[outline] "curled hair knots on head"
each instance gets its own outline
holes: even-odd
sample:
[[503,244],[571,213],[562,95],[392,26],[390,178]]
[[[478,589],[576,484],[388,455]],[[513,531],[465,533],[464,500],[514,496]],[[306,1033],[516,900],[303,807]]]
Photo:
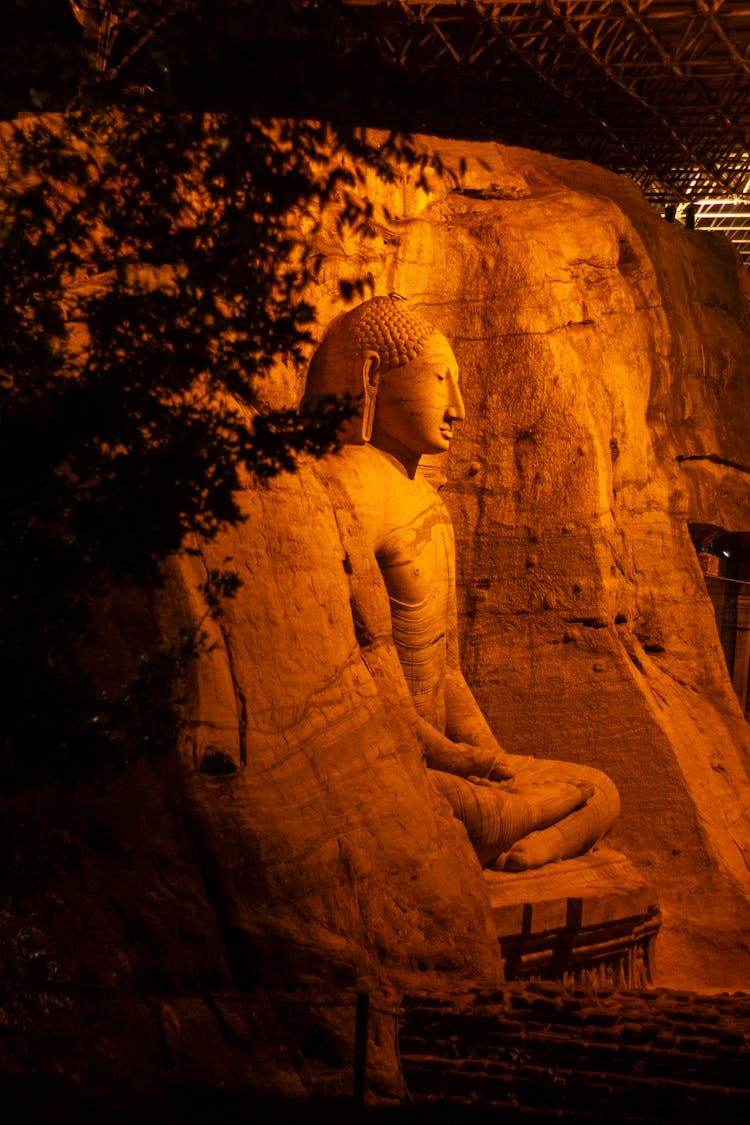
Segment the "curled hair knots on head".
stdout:
[[[302,402],[303,407],[318,395],[335,394],[349,394],[362,404],[362,414],[341,430],[341,444],[357,444],[370,439],[377,391],[377,379],[372,375],[404,367],[418,357],[429,339],[436,334],[436,330],[419,316],[409,310],[403,297],[392,295],[372,298],[334,319],[311,357]],[[374,352],[380,363],[373,366],[369,361]]]
[[384,297],[376,297],[365,302],[347,315],[351,318],[351,330],[359,351],[363,353],[369,350],[377,352],[384,370],[401,367],[416,359],[421,349],[429,338],[435,333],[435,329],[419,316],[409,311],[405,306],[404,299],[395,294]]

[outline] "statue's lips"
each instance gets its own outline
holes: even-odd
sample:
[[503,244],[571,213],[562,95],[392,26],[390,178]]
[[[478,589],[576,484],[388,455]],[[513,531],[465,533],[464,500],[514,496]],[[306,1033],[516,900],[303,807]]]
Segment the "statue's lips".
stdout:
[[453,432],[452,427],[448,426],[440,426],[440,432],[445,439],[451,440],[453,436]]

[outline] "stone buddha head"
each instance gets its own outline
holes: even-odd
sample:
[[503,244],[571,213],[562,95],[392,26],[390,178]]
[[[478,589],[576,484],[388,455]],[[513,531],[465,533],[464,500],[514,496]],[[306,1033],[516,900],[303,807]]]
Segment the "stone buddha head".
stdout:
[[361,414],[341,433],[341,442],[351,444],[369,443],[403,460],[448,450],[453,434],[453,423],[464,418],[464,406],[458,386],[458,365],[446,338],[419,316],[409,310],[404,299],[395,294],[370,299],[332,322],[311,360],[303,402],[318,394],[348,394],[361,403]]

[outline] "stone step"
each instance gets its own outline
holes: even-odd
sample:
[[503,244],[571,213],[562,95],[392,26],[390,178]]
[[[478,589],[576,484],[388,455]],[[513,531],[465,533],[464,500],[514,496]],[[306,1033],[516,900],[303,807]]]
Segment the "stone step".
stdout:
[[717,1122],[741,1121],[750,1111],[750,1096],[734,1087],[692,1082],[676,1078],[672,1081],[638,1076],[616,1076],[603,1072],[580,1073],[536,1067],[523,1067],[501,1074],[473,1071],[449,1070],[427,1063],[421,1066],[415,1061],[403,1070],[410,1094],[418,1102],[455,1100],[489,1105],[523,1107],[539,1110],[561,1110],[605,1117],[616,1112],[648,1121],[678,1121],[682,1124],[696,1120],[699,1113],[714,1115]]
[[446,1102],[512,1108],[515,1114],[547,1112],[551,1119],[572,1115],[593,1120],[708,1122],[742,1122],[750,1112],[750,998],[746,994],[710,996],[664,990],[596,993],[539,983],[453,997],[406,998],[399,1042],[405,1084],[416,1104]]
[[[501,1051],[506,1055],[517,1056],[522,1051],[535,1065],[572,1073],[605,1071],[613,1075],[631,1075],[636,1072],[644,1077],[662,1077],[667,1079],[678,1073],[681,1079],[717,1085],[729,1084],[750,1089],[750,1052],[744,1051],[741,1059],[731,1047],[720,1054],[703,1046],[699,1051],[653,1047],[625,1046],[616,1043],[608,1044],[579,1043],[557,1036],[551,1038],[541,1051],[539,1042],[526,1039],[516,1048],[502,1047]],[[501,1061],[491,1055],[492,1046],[488,1045],[483,1057],[456,1061],[448,1046],[442,1051],[441,1044],[434,1044],[429,1057],[440,1057],[445,1064],[466,1073],[472,1069],[486,1073],[497,1072],[516,1065],[515,1060]],[[415,1059],[426,1057],[402,1042],[401,1053]],[[748,1072],[747,1082],[738,1080],[738,1070],[743,1059]]]

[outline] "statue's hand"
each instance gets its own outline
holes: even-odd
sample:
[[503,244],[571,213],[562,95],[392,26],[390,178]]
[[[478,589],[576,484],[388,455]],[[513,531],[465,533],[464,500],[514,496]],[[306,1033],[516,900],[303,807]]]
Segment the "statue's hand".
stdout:
[[507,760],[505,755],[502,753],[496,756],[491,768],[486,776],[491,780],[498,781],[512,780],[515,775],[514,769]]
[[486,777],[482,777],[474,775],[468,775],[467,780],[476,785],[484,787],[489,789],[506,792],[511,791],[515,791],[513,786],[509,785],[507,781],[503,782],[490,780]]
[[488,776],[493,768],[498,755],[496,748],[463,743],[459,743],[455,745],[460,746],[465,757],[465,769],[464,776],[474,775],[484,777]]
[[472,766],[471,773],[475,775],[495,781],[511,780],[515,774],[507,761],[502,751],[496,746],[475,746],[468,748]]
[[506,780],[513,777],[513,772],[498,744],[490,737],[482,740],[479,744],[453,740],[440,733],[424,720],[420,719],[421,731],[425,754],[426,763],[430,768],[464,777],[478,776],[498,781]]

